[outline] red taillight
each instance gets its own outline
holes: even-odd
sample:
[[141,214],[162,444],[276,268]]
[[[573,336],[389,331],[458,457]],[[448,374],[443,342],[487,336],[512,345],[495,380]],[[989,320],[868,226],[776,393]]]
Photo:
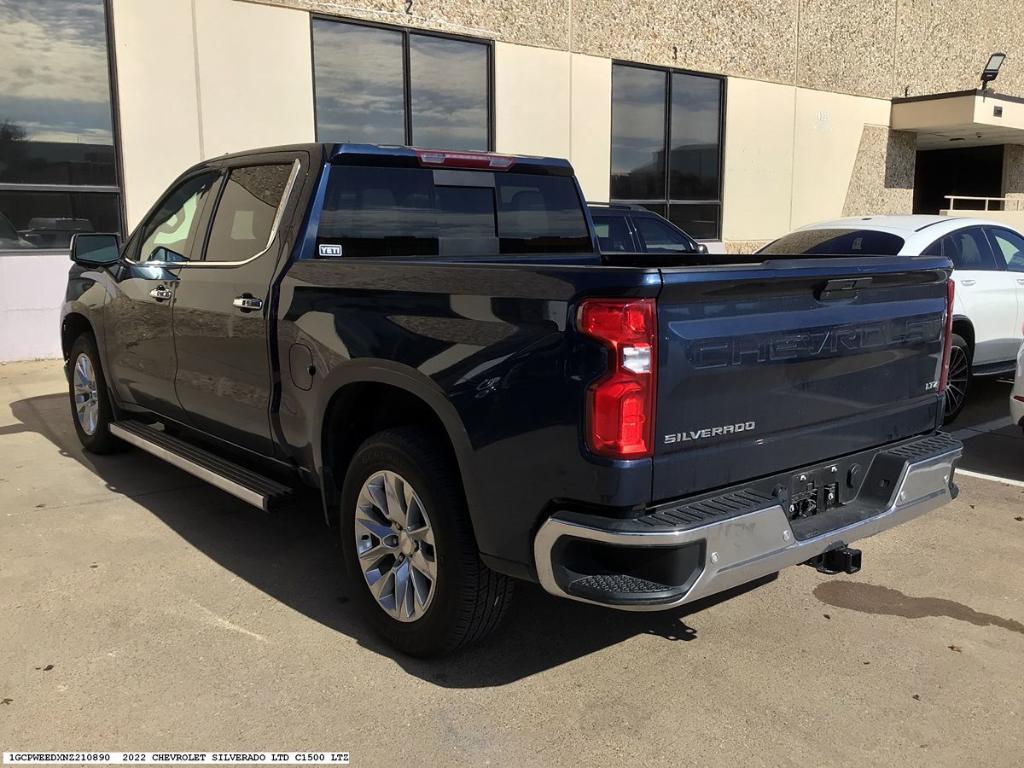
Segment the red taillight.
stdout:
[[593,453],[616,458],[639,458],[651,455],[653,448],[653,425],[657,359],[656,305],[654,299],[608,300],[593,299],[582,302],[578,316],[578,331],[604,343],[609,349],[609,371],[589,388],[587,406],[587,442]]
[[515,162],[515,158],[507,156],[476,152],[456,152],[436,150],[428,150],[416,149],[416,155],[421,165],[435,167],[494,170],[504,171],[512,167]]
[[944,336],[942,361],[938,387],[938,392],[941,394],[945,392],[947,386],[951,352],[952,340],[953,306],[954,302],[955,286],[953,280],[947,280],[947,293],[946,310],[944,318]]

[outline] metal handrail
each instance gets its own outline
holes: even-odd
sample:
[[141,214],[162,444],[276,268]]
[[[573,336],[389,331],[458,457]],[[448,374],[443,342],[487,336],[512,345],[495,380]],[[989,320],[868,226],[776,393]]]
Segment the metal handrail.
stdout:
[[[971,201],[983,201],[985,205],[983,211],[991,211],[990,205],[993,203],[1002,203],[1002,211],[1012,210],[1021,211],[1021,202],[1024,202],[1024,198],[990,197],[958,195],[945,195],[945,199],[949,200],[950,204],[948,210],[957,210],[956,205],[956,200]],[[1012,209],[1007,208],[1007,204],[1011,202],[1015,205]],[[976,209],[964,209],[962,208],[958,210],[978,210]]]

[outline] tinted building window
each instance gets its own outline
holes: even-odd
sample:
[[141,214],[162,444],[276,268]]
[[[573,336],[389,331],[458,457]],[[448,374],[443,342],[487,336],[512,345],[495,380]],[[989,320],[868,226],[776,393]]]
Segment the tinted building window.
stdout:
[[411,143],[419,146],[473,150],[489,149],[488,132],[488,61],[489,49],[486,45],[442,38],[412,34],[409,40],[410,79],[412,132]]
[[405,105],[403,71],[403,34],[399,31],[313,19],[313,36],[317,134],[320,139],[389,144],[405,144]]
[[103,0],[0,0],[0,186],[0,249],[67,248],[73,231],[120,231],[120,221],[109,78],[106,21]]
[[613,66],[612,91],[612,146],[611,197],[613,201],[638,203],[667,218],[695,238],[714,239],[720,235],[721,182],[722,78],[617,64]]
[[332,169],[318,235],[319,255],[343,257],[391,257],[471,254],[476,256],[557,252],[590,252],[592,243],[572,177],[508,173],[470,172],[470,178],[455,184],[444,172],[412,168],[341,166]]
[[615,66],[613,70],[612,91],[612,164],[611,195],[613,199],[632,200],[665,199],[665,98],[666,76],[664,72],[644,68]]
[[490,107],[490,46],[485,43],[416,33],[400,29],[382,28],[318,18],[312,20],[317,140],[325,141],[406,144],[445,149],[483,150],[490,149],[491,124]]
[[269,245],[273,224],[292,169],[292,165],[265,165],[232,169],[225,183],[214,216],[205,254],[205,260],[233,262],[244,261],[263,251]]

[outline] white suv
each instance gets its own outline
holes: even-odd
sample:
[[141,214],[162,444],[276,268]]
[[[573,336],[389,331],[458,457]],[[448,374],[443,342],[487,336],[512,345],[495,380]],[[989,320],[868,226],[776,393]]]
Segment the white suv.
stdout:
[[769,244],[758,252],[762,255],[813,254],[843,256],[856,255],[944,255],[954,264],[953,279],[956,285],[954,308],[954,335],[946,402],[946,421],[952,420],[963,408],[972,376],[1012,374],[1024,334],[1024,236],[1009,227],[988,220],[925,215],[852,217],[822,222],[801,228]]

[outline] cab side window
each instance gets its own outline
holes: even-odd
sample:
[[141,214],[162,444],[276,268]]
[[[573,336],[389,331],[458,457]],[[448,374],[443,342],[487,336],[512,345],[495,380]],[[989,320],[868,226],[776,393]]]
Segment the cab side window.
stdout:
[[[940,239],[937,243],[941,249],[941,255],[951,260],[955,269],[971,271],[992,271],[1003,269],[996,261],[988,242],[981,228],[972,228],[953,232]],[[924,251],[925,255],[936,255],[935,244]]]
[[189,260],[192,246],[195,239],[199,214],[207,197],[218,177],[217,172],[208,172],[191,178],[183,182],[165,197],[159,207],[143,225],[141,244],[134,259],[142,263],[149,262],[179,263]]
[[1012,231],[999,228],[991,228],[989,232],[997,259],[1001,260],[1005,265],[1007,270],[1018,272],[1024,272],[1024,238]]
[[207,261],[241,262],[258,254],[270,244],[271,231],[292,169],[292,164],[280,164],[233,168],[225,183],[213,220],[205,256]]

